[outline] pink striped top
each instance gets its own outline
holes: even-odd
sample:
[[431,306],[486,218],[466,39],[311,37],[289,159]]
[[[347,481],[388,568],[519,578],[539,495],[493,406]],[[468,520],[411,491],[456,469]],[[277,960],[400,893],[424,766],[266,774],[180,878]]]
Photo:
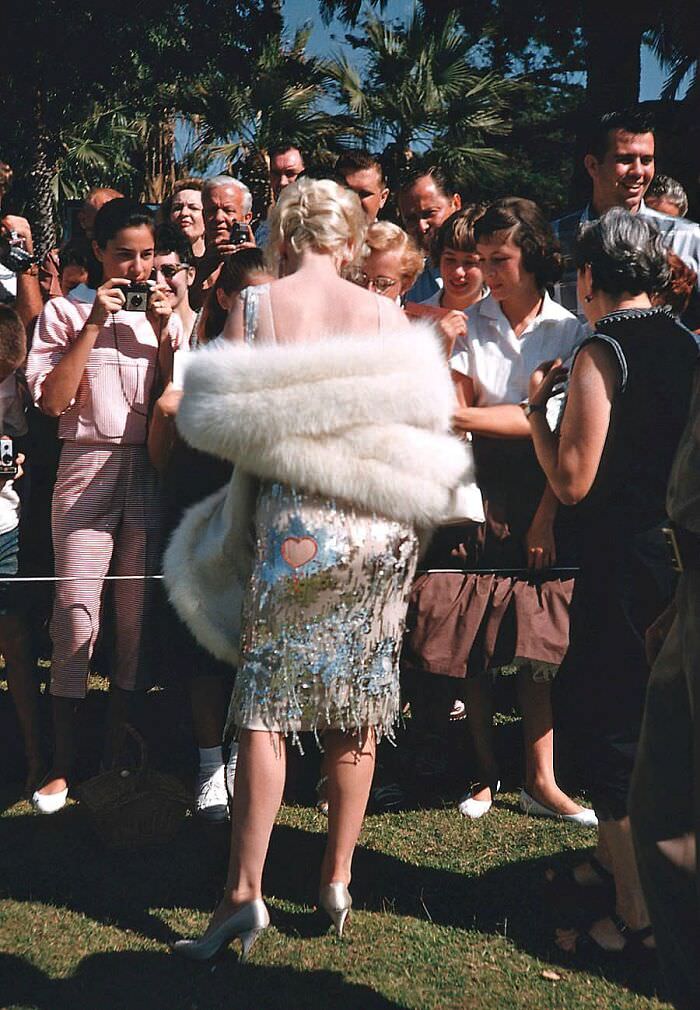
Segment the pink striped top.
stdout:
[[[100,332],[90,354],[75,399],[59,418],[59,439],[85,443],[144,444],[147,436],[147,419],[156,372],[158,342],[152,326],[142,313],[121,311],[110,317]],[[81,331],[91,310],[94,293],[81,286],[68,296],[49,300],[38,318],[26,367],[27,382],[35,403],[40,404],[43,382]],[[174,347],[181,342],[181,323],[174,314],[167,325]]]

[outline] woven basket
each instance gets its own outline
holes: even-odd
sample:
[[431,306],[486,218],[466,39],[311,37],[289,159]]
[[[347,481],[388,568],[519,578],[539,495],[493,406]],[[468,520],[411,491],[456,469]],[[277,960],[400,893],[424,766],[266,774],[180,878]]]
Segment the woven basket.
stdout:
[[[132,849],[162,845],[172,840],[191,808],[191,796],[177,777],[149,769],[146,742],[131,725],[124,723],[112,768],[85,782],[79,790],[80,800],[96,833],[107,847],[115,849]],[[124,767],[123,756],[129,736],[138,745],[139,759],[137,768]]]

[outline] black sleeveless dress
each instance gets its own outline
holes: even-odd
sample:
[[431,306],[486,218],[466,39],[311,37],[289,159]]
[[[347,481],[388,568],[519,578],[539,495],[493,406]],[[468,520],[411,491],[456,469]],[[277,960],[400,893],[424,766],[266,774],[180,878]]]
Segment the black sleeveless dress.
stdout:
[[617,311],[598,321],[595,334],[580,346],[595,342],[609,348],[619,372],[619,384],[612,406],[610,424],[597,476],[589,495],[573,510],[579,526],[580,574],[576,580],[571,610],[570,645],[554,685],[556,723],[574,747],[574,757],[600,820],[618,820],[626,816],[629,782],[636,754],[649,671],[644,652],[644,632],[668,602],[674,590],[674,575],[663,537],[666,488],[673,458],[687,418],[699,347],[694,336],[664,309]]

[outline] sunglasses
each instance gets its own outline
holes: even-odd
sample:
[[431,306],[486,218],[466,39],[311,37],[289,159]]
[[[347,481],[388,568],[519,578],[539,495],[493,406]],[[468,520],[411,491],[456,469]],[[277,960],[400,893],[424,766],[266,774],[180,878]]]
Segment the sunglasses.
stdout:
[[187,264],[174,265],[166,264],[155,269],[167,280],[173,279],[177,273],[188,268]]

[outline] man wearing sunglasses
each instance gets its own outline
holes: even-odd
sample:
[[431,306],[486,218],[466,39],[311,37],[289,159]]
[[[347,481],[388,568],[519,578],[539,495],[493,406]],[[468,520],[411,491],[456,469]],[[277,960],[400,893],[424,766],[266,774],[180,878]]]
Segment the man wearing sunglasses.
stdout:
[[156,281],[165,285],[168,291],[168,296],[173,312],[179,316],[183,325],[183,331],[189,340],[198,314],[190,306],[189,292],[195,276],[191,246],[171,224],[165,224],[156,229],[154,267]]

